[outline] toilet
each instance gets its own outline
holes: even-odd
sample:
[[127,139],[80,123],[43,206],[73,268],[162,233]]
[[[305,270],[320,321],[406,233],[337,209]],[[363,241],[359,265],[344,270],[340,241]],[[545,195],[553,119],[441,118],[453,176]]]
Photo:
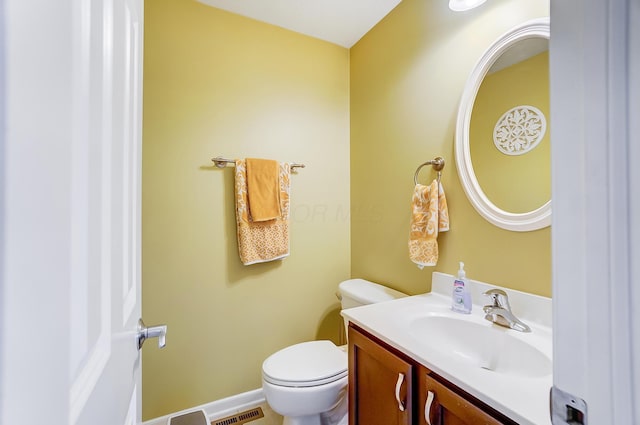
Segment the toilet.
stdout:
[[[348,397],[347,393],[348,373],[348,357],[345,346],[339,347],[329,340],[304,342],[287,347],[269,356],[264,362],[262,368],[262,386],[266,400],[272,410],[284,417],[283,425],[346,425],[348,421]],[[343,309],[397,299],[408,295],[382,285],[361,279],[350,279],[340,283],[338,294]]]

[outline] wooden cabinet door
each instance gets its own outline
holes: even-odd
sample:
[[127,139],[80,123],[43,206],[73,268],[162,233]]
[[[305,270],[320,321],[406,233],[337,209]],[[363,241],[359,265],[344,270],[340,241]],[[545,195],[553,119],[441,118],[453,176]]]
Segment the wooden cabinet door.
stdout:
[[412,425],[413,393],[413,366],[402,358],[383,347],[380,343],[367,336],[352,326],[349,326],[349,425]]
[[461,394],[459,389],[454,390],[452,384],[446,385],[434,378],[426,368],[420,368],[418,374],[418,415],[419,419],[416,423],[423,425],[517,425],[516,423],[494,410],[476,400],[471,401],[471,396]]

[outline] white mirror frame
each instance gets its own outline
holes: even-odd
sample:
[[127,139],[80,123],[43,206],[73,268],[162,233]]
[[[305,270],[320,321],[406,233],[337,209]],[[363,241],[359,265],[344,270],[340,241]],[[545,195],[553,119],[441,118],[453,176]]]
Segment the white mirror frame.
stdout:
[[469,200],[478,213],[491,223],[503,229],[522,232],[536,230],[549,226],[551,222],[551,199],[536,210],[524,213],[513,213],[503,210],[490,201],[481,188],[474,172],[471,160],[469,134],[470,123],[474,102],[480,86],[485,76],[495,61],[511,46],[521,40],[537,37],[550,39],[550,26],[548,17],[529,21],[509,31],[499,38],[484,54],[474,68],[467,81],[462,95],[458,111],[455,140],[455,155],[457,171],[463,188]]

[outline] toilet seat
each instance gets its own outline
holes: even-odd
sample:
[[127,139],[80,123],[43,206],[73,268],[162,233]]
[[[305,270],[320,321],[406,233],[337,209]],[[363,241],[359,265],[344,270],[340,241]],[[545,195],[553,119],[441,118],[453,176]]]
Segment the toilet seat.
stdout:
[[330,383],[346,377],[348,373],[347,369],[348,363],[347,354],[330,341],[310,341],[287,347],[273,354],[263,362],[263,378],[266,382],[276,385],[288,387],[312,387]]

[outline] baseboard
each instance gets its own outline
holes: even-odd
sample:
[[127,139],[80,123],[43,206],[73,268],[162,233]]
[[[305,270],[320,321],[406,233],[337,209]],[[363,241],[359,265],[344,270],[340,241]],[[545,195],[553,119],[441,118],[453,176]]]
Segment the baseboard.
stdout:
[[220,418],[232,415],[257,406],[266,402],[262,389],[258,389],[239,394],[198,406],[187,409],[164,416],[145,421],[142,425],[167,425],[169,418],[200,409],[205,411],[209,421]]

